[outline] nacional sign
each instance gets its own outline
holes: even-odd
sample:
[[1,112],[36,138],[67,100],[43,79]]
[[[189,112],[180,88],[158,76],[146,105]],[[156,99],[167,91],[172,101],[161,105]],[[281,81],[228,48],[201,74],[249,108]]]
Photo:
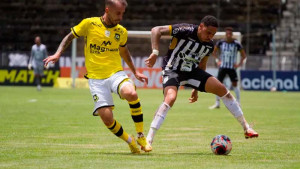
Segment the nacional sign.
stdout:
[[274,82],[273,77],[273,72],[271,71],[252,71],[242,70],[241,73],[241,85],[244,90],[269,90],[273,87],[276,87],[277,90],[282,91],[300,91],[300,72],[298,71],[277,71],[276,74],[276,78]]

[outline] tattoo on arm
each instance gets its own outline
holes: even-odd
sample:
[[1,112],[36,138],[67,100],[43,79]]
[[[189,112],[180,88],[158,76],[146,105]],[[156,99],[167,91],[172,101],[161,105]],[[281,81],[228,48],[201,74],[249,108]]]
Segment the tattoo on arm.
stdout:
[[64,51],[69,45],[75,37],[74,36],[71,32],[66,36],[64,38],[60,44],[58,48],[56,53],[60,53],[64,52]]

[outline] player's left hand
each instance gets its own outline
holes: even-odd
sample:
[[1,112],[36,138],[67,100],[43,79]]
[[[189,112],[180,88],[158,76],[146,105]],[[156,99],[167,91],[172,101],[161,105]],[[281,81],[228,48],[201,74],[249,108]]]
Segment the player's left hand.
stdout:
[[189,103],[193,103],[197,101],[198,99],[198,91],[194,89],[193,88],[191,95],[191,97],[189,99]]
[[135,76],[138,80],[147,84],[148,84],[148,77],[141,73],[137,72],[136,72]]

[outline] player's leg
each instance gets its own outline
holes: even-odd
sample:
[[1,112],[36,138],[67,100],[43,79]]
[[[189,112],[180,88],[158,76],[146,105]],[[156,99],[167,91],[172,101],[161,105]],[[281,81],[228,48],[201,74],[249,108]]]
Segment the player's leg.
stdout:
[[122,72],[118,72],[115,74],[110,78],[109,79],[112,84],[112,91],[118,94],[119,94],[120,98],[127,100],[130,108],[131,116],[134,122],[136,128],[137,136],[137,141],[139,145],[141,145],[142,149],[146,152],[148,152],[152,150],[152,146],[148,144],[144,135],[144,129],[143,116],[142,107],[133,83],[128,77],[125,72],[121,71]]
[[174,86],[166,86],[168,87],[164,88],[164,100],[157,110],[154,117],[149,130],[147,137],[147,141],[151,144],[152,144],[156,133],[160,128],[160,127],[164,121],[168,112],[173,105],[176,100],[177,95],[178,87]]
[[[226,75],[226,71],[222,68],[220,68],[218,72],[217,79],[222,83]],[[209,109],[213,109],[220,108],[220,98],[217,94],[216,96],[216,100],[215,104],[209,107]]]
[[37,89],[39,92],[41,89],[41,85],[42,87],[41,82],[42,78],[44,75],[44,67],[43,63],[38,63],[40,64],[36,64],[34,70],[36,79]]
[[123,129],[121,124],[113,118],[113,114],[112,110],[114,106],[113,100],[108,80],[106,79],[102,80],[94,79],[89,79],[89,83],[90,91],[94,101],[94,108],[93,115],[96,116],[100,116],[103,122],[111,132],[120,138],[128,143],[132,153],[139,153],[139,150],[135,142],[134,138],[129,136],[125,130]]
[[120,94],[121,98],[123,98],[127,100],[129,105],[132,118],[135,124],[137,135],[138,139],[137,140],[138,143],[145,152],[150,152],[152,149],[151,145],[147,143],[146,139],[144,135],[144,129],[143,116],[142,107],[139,99],[137,93],[133,84],[129,82],[123,82],[120,86]]
[[37,90],[40,91],[41,89],[41,76],[38,74],[36,74],[35,77],[36,84],[37,86]]
[[235,93],[237,102],[240,104],[240,89],[238,87],[238,78],[237,73],[235,69],[232,69],[231,71],[230,69],[229,76],[231,80],[233,89]]
[[130,137],[127,132],[123,129],[121,124],[116,120],[113,118],[112,107],[102,107],[97,110],[97,112],[101,118],[103,122],[110,131],[118,137],[127,142],[128,143],[132,153],[140,153],[140,152],[135,142],[134,137]]
[[238,103],[235,99],[226,88],[222,83],[215,78],[213,77],[209,77],[206,82],[205,87],[206,92],[212,93],[215,94],[220,97],[223,102],[227,108],[232,114],[239,122],[242,126],[245,132],[245,137],[248,138],[254,137],[258,137],[258,133],[249,127],[249,125],[245,119],[245,118],[241,109]]
[[175,102],[176,100],[179,85],[179,81],[180,75],[179,75],[175,72],[168,70],[169,71],[164,70],[163,73],[163,86],[164,100],[158,108],[155,114],[150,127],[147,137],[147,141],[151,144],[152,144],[156,133],[159,129],[165,119],[168,112]]

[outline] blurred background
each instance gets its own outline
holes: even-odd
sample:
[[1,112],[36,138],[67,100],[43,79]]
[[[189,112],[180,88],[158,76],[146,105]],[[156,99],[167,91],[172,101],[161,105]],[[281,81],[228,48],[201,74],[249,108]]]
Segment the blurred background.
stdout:
[[[246,77],[251,81],[245,82],[244,88],[255,89],[255,84],[252,80],[256,78],[260,79],[261,84],[266,83],[264,87],[259,88],[258,90],[267,90],[274,86],[283,90],[299,90],[299,84],[300,78],[299,73],[300,65],[299,61],[300,51],[300,0],[294,0],[177,0],[127,0],[129,5],[127,9],[123,21],[120,23],[129,30],[144,31],[150,31],[152,27],[159,25],[164,25],[180,23],[186,23],[199,24],[201,19],[206,15],[214,15],[219,19],[220,25],[219,32],[223,32],[225,27],[230,26],[234,28],[234,32],[241,32],[241,42],[247,54],[247,61],[242,70],[248,71],[253,71],[257,76]],[[1,55],[0,64],[1,70],[7,69],[6,75],[2,72],[1,85],[33,85],[23,81],[16,82],[10,78],[9,72],[13,69],[22,69],[27,67],[31,47],[34,43],[34,37],[38,35],[42,38],[42,43],[46,45],[49,55],[55,53],[56,50],[63,37],[70,32],[70,28],[76,25],[84,18],[96,16],[102,16],[104,12],[104,0],[1,0],[0,3],[0,57]],[[136,66],[140,68],[145,67],[143,61],[151,52],[150,40],[146,38],[129,38],[128,45],[133,56]],[[64,54],[59,63],[52,65],[52,69],[58,71],[61,77],[71,76],[70,71],[63,74],[61,68],[71,67],[71,46]],[[77,43],[77,56],[76,60],[77,72],[76,77],[82,77],[81,69],[84,69],[83,40],[79,39]],[[217,70],[214,60],[211,56],[208,65],[212,72]],[[166,54],[167,47],[161,47],[161,56]],[[168,40],[162,40],[162,44],[168,46]],[[274,82],[266,82],[267,78],[271,78]],[[155,67],[159,68],[161,64],[157,63]],[[283,72],[282,82],[277,81],[281,78]],[[286,81],[285,77],[290,77],[289,81]],[[292,73],[288,75],[283,73]]]

